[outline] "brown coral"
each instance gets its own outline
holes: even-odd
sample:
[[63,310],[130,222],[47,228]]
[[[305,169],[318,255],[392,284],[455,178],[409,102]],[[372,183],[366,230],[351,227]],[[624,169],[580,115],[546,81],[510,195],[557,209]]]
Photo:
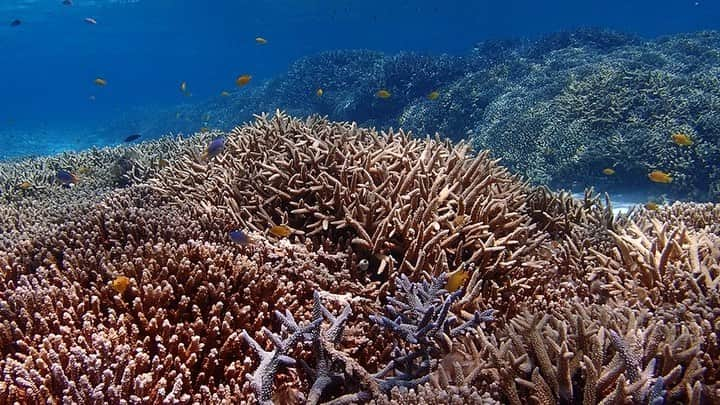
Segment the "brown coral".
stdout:
[[[313,347],[301,342],[283,349],[308,364],[307,371],[279,367],[272,380],[276,403],[300,402],[312,390],[312,400],[339,403],[372,397],[377,403],[427,403],[482,402],[521,403],[531,397],[540,402],[645,401],[652,396],[693,403],[718,399],[720,364],[718,293],[720,242],[713,226],[718,206],[674,206],[655,213],[643,212],[618,221],[592,192],[582,201],[544,189],[531,189],[482,153],[474,154],[465,147],[431,139],[417,140],[402,132],[380,133],[314,117],[302,122],[278,113],[227,133],[225,151],[206,162],[199,158],[205,143],[218,133],[154,146],[169,151],[169,167],[128,172],[129,187],[119,190],[100,179],[67,190],[50,184],[35,195],[16,193],[2,209],[2,224],[12,224],[0,240],[0,401],[151,402],[243,402],[257,399],[248,379],[260,365],[247,341],[266,349],[277,345],[276,336],[288,336],[287,325],[272,316],[274,310],[292,314],[302,326],[314,319],[313,293],[317,291],[332,315],[348,309],[345,330],[326,354],[346,365],[339,373],[347,386],[334,392],[312,389],[311,371],[332,368],[313,357]],[[371,321],[401,273],[415,281],[460,269],[472,273],[451,310],[460,321],[470,319],[474,311],[491,307],[497,310],[495,326],[443,340],[429,383],[412,389],[395,387],[385,396],[371,377],[393,357],[393,340]],[[264,233],[270,224],[290,225],[294,233],[283,240]],[[248,231],[253,243],[241,246],[230,241],[226,232],[240,228]],[[120,274],[131,278],[130,286],[121,295],[107,284]],[[96,197],[75,201],[93,194],[92,184],[102,189]],[[362,396],[347,387],[365,387]],[[38,160],[21,167],[43,167]]]

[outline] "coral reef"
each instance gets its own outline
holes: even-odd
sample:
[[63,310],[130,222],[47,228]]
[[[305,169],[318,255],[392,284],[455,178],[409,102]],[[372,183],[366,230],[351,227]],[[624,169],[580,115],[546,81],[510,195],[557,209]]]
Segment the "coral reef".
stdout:
[[[678,198],[717,201],[720,196],[719,104],[720,34],[712,31],[670,36],[647,41],[612,31],[593,29],[582,29],[549,35],[534,41],[490,41],[479,44],[465,56],[435,56],[404,53],[389,55],[363,50],[326,52],[296,61],[285,74],[254,87],[198,105],[187,105],[160,115],[154,110],[142,119],[122,119],[121,127],[142,127],[144,132],[160,134],[173,130],[195,131],[202,126],[229,130],[232,123],[252,119],[254,112],[282,109],[296,116],[322,114],[334,120],[349,121],[384,129],[399,126],[423,135],[439,133],[454,140],[465,140],[478,149],[489,149],[512,170],[537,184],[578,188],[593,186],[620,190],[639,187]],[[659,169],[673,176],[672,183],[659,185],[648,182],[647,173]],[[692,145],[679,147],[669,137],[679,131],[692,138]],[[374,95],[381,87],[391,91],[391,98],[381,99]],[[614,168],[615,176],[602,175],[603,168]],[[426,98],[431,91],[439,91],[436,100]],[[314,94],[318,88],[325,89],[321,98]]]
[[[92,160],[83,154],[8,163],[6,173],[26,173],[48,183],[43,191],[4,197],[19,204],[3,207],[3,225],[22,217],[22,224],[2,232],[0,250],[0,403],[76,402],[81,403],[417,403],[424,404],[457,403],[715,403],[720,400],[720,248],[718,205],[679,204],[652,211],[638,209],[623,217],[614,217],[607,202],[589,190],[582,200],[523,183],[487,155],[438,139],[413,139],[401,131],[382,132],[317,117],[299,120],[277,112],[225,133],[202,133],[187,139],[143,144],[137,147],[142,167],[125,173],[126,183],[98,175],[67,189],[53,184],[51,164]],[[202,149],[215,136],[224,136],[224,150],[203,159]],[[127,151],[110,148],[93,167],[106,168]],[[168,163],[157,170],[142,161],[158,151]],[[227,233],[241,228],[250,242],[235,243]],[[277,224],[290,228],[289,236],[270,231]],[[45,211],[22,212],[30,204],[47,207]],[[119,277],[128,277],[128,288],[117,288]],[[91,184],[99,190],[91,199]]]

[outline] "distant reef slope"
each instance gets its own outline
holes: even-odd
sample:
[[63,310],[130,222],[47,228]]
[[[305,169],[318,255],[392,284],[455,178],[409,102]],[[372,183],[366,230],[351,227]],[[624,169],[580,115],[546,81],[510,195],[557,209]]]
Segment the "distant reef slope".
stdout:
[[[325,114],[335,120],[355,121],[365,126],[402,127],[421,135],[439,133],[455,140],[468,139],[478,149],[488,148],[508,166],[537,183],[561,187],[601,185],[611,188],[645,187],[685,198],[719,200],[720,188],[720,33],[712,31],[670,36],[648,41],[608,30],[584,29],[550,35],[536,41],[492,41],[480,43],[466,56],[437,56],[403,53],[389,56],[378,52],[359,50],[326,52],[296,61],[285,74],[256,87],[241,89],[229,96],[194,106],[161,122],[167,129],[204,126],[226,128],[240,116],[250,120],[254,113],[280,108],[294,115]],[[665,171],[673,178],[670,184],[652,185],[647,175],[653,170]],[[682,147],[672,142],[671,135],[679,132],[690,136],[692,145]],[[383,88],[392,94],[382,99],[375,94]],[[609,177],[601,171],[611,167],[616,173]],[[439,96],[432,101],[427,95],[436,90]],[[324,89],[321,97],[316,94],[318,88]]]

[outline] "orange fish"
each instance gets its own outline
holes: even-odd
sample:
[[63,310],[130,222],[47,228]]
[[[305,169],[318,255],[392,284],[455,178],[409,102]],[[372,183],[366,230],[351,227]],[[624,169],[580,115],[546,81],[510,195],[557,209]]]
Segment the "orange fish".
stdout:
[[128,277],[124,276],[118,276],[108,284],[119,294],[122,295],[129,285],[130,284],[130,280]]
[[28,181],[23,181],[17,186],[23,190],[27,190],[31,188],[32,186],[32,184]]
[[602,173],[608,176],[615,174],[615,170],[611,168],[606,168],[602,170]]
[[679,132],[671,134],[671,138],[673,142],[680,146],[689,146],[693,144],[693,142],[691,138],[686,134]]
[[653,182],[666,184],[672,182],[672,177],[668,174],[662,171],[656,170],[654,170],[648,174],[648,178]]
[[387,90],[385,89],[381,89],[376,92],[376,96],[382,99],[387,99],[391,97],[391,93]]
[[247,74],[239,76],[236,80],[236,85],[241,87],[247,85],[250,81],[252,77],[251,75],[250,75]]
[[453,221],[453,224],[457,227],[463,226],[467,221],[470,217],[467,215],[456,215]]
[[284,224],[280,224],[282,225],[277,225],[270,228],[269,231],[271,234],[277,237],[282,238],[287,237],[293,233],[292,229],[288,226]]
[[469,277],[469,273],[465,268],[459,269],[449,274],[447,280],[445,289],[449,292],[454,292],[463,286]]

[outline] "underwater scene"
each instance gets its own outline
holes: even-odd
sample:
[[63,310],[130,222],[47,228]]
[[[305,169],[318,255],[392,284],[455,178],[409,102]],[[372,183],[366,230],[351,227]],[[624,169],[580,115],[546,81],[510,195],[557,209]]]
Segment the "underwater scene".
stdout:
[[708,0],[624,1],[348,0],[2,0],[0,10],[0,405],[7,404],[720,404],[720,2]]

